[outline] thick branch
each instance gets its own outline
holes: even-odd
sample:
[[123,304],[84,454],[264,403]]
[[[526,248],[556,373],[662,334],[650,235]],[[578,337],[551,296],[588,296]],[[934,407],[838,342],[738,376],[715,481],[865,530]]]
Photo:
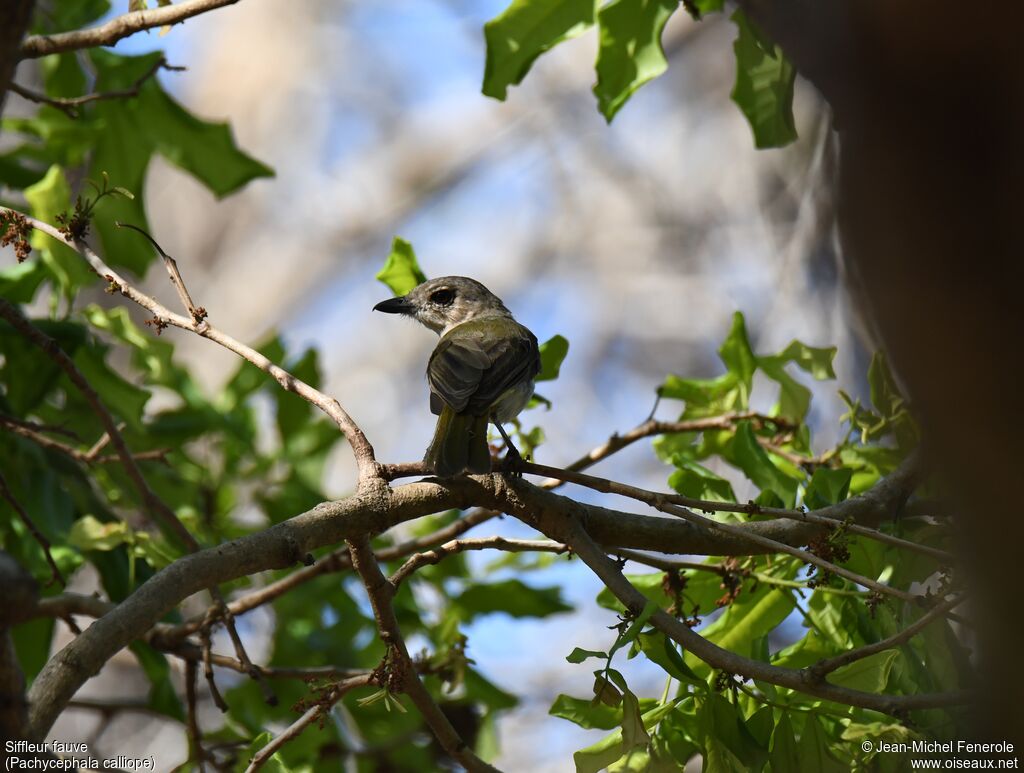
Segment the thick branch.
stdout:
[[403,487],[393,493],[369,492],[335,503],[325,503],[308,512],[259,533],[180,558],[142,584],[130,597],[99,619],[49,660],[34,682],[30,693],[30,717],[33,737],[42,738],[72,695],[116,653],[151,628],[160,618],[188,596],[217,583],[269,569],[280,569],[297,563],[313,549],[359,535],[379,533],[400,522],[432,512],[469,505],[467,488],[449,489],[422,483]]
[[[757,679],[844,704],[871,709],[893,715],[916,709],[940,707],[967,703],[971,696],[966,693],[948,693],[901,696],[873,694],[814,679],[808,672],[775,666],[738,655],[722,648],[705,639],[681,621],[659,610],[649,620],[654,626],[713,668],[752,679]],[[538,517],[550,538],[566,542],[573,550],[595,573],[616,597],[636,616],[645,608],[646,598],[628,582],[614,561],[608,558],[576,521],[557,511],[546,511]]]
[[113,46],[120,40],[140,31],[177,24],[197,15],[238,2],[238,0],[186,0],[154,9],[137,11],[125,14],[97,27],[48,35],[36,35],[26,38],[21,44],[20,59],[36,58],[50,54],[101,46]]
[[[93,624],[52,658],[37,678],[30,693],[32,728],[36,738],[45,733],[68,700],[114,653],[148,631],[165,613],[201,588],[265,570],[282,568],[299,562],[314,549],[365,535],[378,534],[406,520],[449,509],[476,506],[509,512],[541,529],[533,514],[556,512],[580,521],[593,539],[605,546],[690,554],[729,555],[761,554],[769,551],[742,536],[717,533],[682,521],[627,513],[580,503],[520,480],[508,481],[497,475],[415,482],[390,490],[371,489],[339,502],[326,503],[265,531],[181,558],[149,579],[131,596]],[[897,474],[879,483],[870,493],[835,506],[834,515],[850,514],[871,521],[882,518],[902,495],[904,480]],[[767,520],[739,525],[743,535],[762,534],[788,544],[801,544],[823,528],[818,525]]]
[[9,628],[30,618],[36,602],[38,587],[33,577],[7,553],[0,551],[0,588],[3,588],[4,602],[0,607],[0,737],[7,739],[26,738],[29,728],[27,705],[24,694],[25,682],[16,654]]

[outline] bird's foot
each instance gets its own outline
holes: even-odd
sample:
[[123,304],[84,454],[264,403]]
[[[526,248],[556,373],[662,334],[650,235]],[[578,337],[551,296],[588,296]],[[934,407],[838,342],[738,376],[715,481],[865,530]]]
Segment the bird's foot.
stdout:
[[522,466],[524,461],[523,458],[515,447],[510,445],[502,462],[500,468],[501,474],[512,477],[521,478],[523,474]]

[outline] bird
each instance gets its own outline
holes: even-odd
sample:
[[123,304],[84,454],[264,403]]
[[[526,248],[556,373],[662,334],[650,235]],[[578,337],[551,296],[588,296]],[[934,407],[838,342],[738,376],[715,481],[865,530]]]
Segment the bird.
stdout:
[[439,477],[451,477],[464,473],[482,474],[491,472],[492,463],[487,438],[488,421],[495,424],[506,443],[506,467],[511,469],[521,457],[502,425],[516,417],[530,401],[541,363],[537,339],[529,329],[517,322],[501,300],[477,280],[461,276],[446,276],[425,281],[404,295],[388,299],[375,305],[373,310],[411,317],[439,335],[439,340],[429,359],[426,375],[430,392],[430,410],[438,419],[433,438],[424,456],[424,463]]

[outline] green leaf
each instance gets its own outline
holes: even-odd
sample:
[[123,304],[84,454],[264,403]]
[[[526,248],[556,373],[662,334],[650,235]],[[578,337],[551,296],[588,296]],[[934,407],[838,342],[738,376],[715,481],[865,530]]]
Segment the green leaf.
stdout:
[[792,103],[796,70],[778,47],[765,48],[763,35],[740,9],[731,16],[738,29],[738,36],[734,44],[737,72],[735,84],[731,96],[750,123],[757,148],[783,147],[798,138],[792,111]]
[[565,658],[569,663],[576,664],[581,663],[590,658],[595,658],[606,659],[609,655],[605,652],[588,650],[577,647]]
[[558,377],[561,365],[567,355],[569,348],[569,341],[561,335],[556,335],[540,345],[541,370],[535,381],[544,381],[553,380]]
[[873,693],[883,692],[887,684],[894,662],[899,655],[898,650],[884,650],[839,668],[828,676],[828,681],[834,684]]
[[749,341],[743,314],[737,311],[733,316],[733,322],[729,333],[719,348],[719,354],[728,371],[734,375],[744,390],[742,397],[742,404],[745,408],[748,402],[754,374],[757,368],[757,362]]
[[55,620],[51,618],[39,618],[34,620],[30,620],[13,627],[11,631],[17,657],[17,664],[27,680],[32,680],[48,661],[55,627]]
[[758,443],[750,422],[745,421],[740,423],[735,435],[731,450],[731,461],[743,471],[745,475],[761,489],[774,492],[783,502],[785,507],[794,507],[798,485],[797,480],[788,476],[777,467],[767,453]]
[[570,611],[574,608],[564,602],[559,587],[533,588],[516,579],[512,579],[501,582],[486,584],[472,584],[452,600],[451,604],[463,614],[463,620],[468,621],[480,615],[502,612],[518,618],[523,617],[544,617],[562,612]]
[[883,418],[893,417],[904,407],[905,403],[889,367],[884,352],[878,351],[873,356],[869,367],[868,374],[871,402]]
[[[600,741],[576,752],[573,756],[577,773],[596,773],[620,759],[626,751],[621,727]],[[643,713],[641,717],[641,722],[645,730],[652,728],[676,707],[676,701],[670,701]]]
[[377,273],[375,278],[389,287],[396,296],[404,295],[427,279],[419,265],[411,243],[395,235],[393,239],[391,250],[382,269]]
[[760,744],[747,727],[739,707],[731,703],[722,695],[712,692],[704,698],[702,709],[698,715],[703,733],[707,758],[707,770],[724,771],[744,771],[761,770],[768,758],[767,749]]
[[22,263],[17,263],[0,270],[0,297],[17,304],[28,303],[34,298],[36,291],[48,274],[44,264],[41,260],[28,260]]
[[520,83],[537,57],[561,42],[577,36],[595,23],[596,0],[514,0],[502,14],[485,24],[484,31],[487,51],[482,93],[502,101],[506,98],[508,86]]
[[788,711],[782,711],[772,734],[769,760],[772,771],[795,771],[801,769],[800,758],[794,733]]
[[642,634],[638,640],[639,648],[649,660],[661,667],[665,672],[675,679],[681,682],[694,684],[703,688],[706,684],[704,679],[697,675],[686,663],[676,648],[675,644],[662,633],[656,631]]
[[188,392],[195,387],[184,373],[172,363],[174,345],[144,331],[134,324],[126,308],[118,307],[107,309],[92,303],[83,310],[83,316],[95,327],[108,333],[132,348],[132,365],[139,371],[145,373],[150,382],[171,388],[187,399],[191,396]]
[[170,667],[165,655],[155,650],[150,646],[140,641],[131,643],[130,648],[137,658],[150,683],[149,707],[161,713],[183,722],[185,718],[184,710],[172,684],[170,673]]
[[798,746],[798,751],[800,762],[799,770],[811,770],[823,773],[847,773],[850,769],[849,765],[840,764],[829,750],[829,742],[822,725],[822,718],[815,714],[807,713],[804,728]]
[[786,364],[792,362],[818,380],[831,379],[835,378],[832,364],[836,351],[835,347],[815,348],[794,340],[783,350],[777,354],[757,357],[757,363],[765,375],[781,385],[778,414],[799,421],[806,416],[811,398],[811,391],[795,380],[785,369]]
[[614,0],[599,10],[597,18],[600,34],[600,46],[596,65],[597,81],[593,88],[601,112],[609,122],[635,91],[664,72],[668,65],[661,42],[662,33],[666,23],[678,6],[679,0]]
[[56,30],[60,31],[77,29],[97,20],[109,12],[111,5],[109,0],[77,0],[73,2],[62,2],[54,3],[47,7],[46,13],[37,14],[32,29],[33,34],[51,34]]
[[622,711],[599,701],[595,704],[592,700],[574,698],[564,694],[559,694],[548,711],[549,715],[565,719],[573,722],[583,728],[609,730],[619,726],[622,718]]
[[139,429],[142,425],[142,416],[145,405],[150,396],[149,392],[130,383],[117,373],[109,366],[100,350],[95,347],[82,347],[75,354],[73,358],[75,364],[89,383],[114,415],[126,420],[131,427]]
[[[143,228],[147,225],[142,197],[149,161],[155,152],[191,174],[219,197],[229,194],[253,179],[272,175],[273,171],[236,147],[227,124],[203,121],[189,113],[163,91],[155,77],[142,84],[137,97],[131,100],[96,102],[90,107],[103,130],[96,133],[88,176],[99,181],[105,172],[114,185],[135,192],[135,200],[120,196],[107,196],[97,204],[94,225],[102,240],[107,260],[112,266],[125,266],[140,276],[156,253],[138,234],[115,228],[114,221],[128,222]],[[121,56],[99,49],[90,49],[89,55],[97,71],[96,90],[105,91],[128,88],[157,63],[162,54],[158,52],[137,57]]]
[[[784,621],[793,610],[795,605],[792,593],[787,589],[760,585],[755,591],[745,590],[728,606],[724,614],[700,631],[704,637],[721,647],[744,657],[760,657],[759,642]],[[699,675],[707,675],[710,669],[707,665],[691,654],[685,656],[686,663]]]
[[736,502],[736,497],[730,482],[714,473],[698,463],[685,458],[682,454],[674,454],[671,462],[678,468],[670,476],[668,480],[669,486],[683,496],[701,499],[711,499],[728,502]]
[[845,500],[849,494],[850,484],[854,471],[846,468],[832,469],[824,467],[818,467],[813,474],[804,496],[804,503],[810,510],[818,509]]
[[84,551],[109,551],[132,540],[131,533],[127,525],[122,522],[102,522],[91,515],[86,515],[74,522],[68,536],[68,543]]
[[[674,602],[664,591],[663,582],[665,575],[663,571],[645,574],[627,574],[626,578],[633,586],[637,590],[659,607],[666,607]],[[624,611],[624,607],[609,589],[604,586],[597,596],[597,603],[604,608],[620,612]]]
[[608,656],[611,656],[621,648],[635,640],[652,615],[659,610],[659,606],[653,600],[647,599],[641,613],[631,622],[629,626],[618,639],[610,651]]
[[[43,262],[55,278],[57,286],[67,298],[73,297],[78,288],[97,280],[95,275],[84,260],[70,248],[38,230],[33,228],[30,243],[34,249],[39,251]],[[53,165],[39,182],[25,189],[24,194],[31,208],[31,214],[42,222],[55,223],[57,214],[69,214],[71,191],[63,172],[59,166]]]
[[[144,85],[138,98],[138,118],[145,122],[146,132],[156,151],[201,182],[219,198],[234,192],[256,178],[274,176],[274,170],[237,148],[228,124],[204,121],[186,110],[159,87],[154,78]],[[139,187],[127,186],[129,190],[140,191]]]
[[685,6],[695,20],[699,20],[705,15],[709,13],[718,12],[722,11],[724,6],[724,0],[692,0]]

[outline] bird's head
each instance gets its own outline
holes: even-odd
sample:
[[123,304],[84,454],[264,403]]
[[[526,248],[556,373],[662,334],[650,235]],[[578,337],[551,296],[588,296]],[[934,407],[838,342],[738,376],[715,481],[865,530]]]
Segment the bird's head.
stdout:
[[414,318],[433,331],[442,334],[454,326],[473,319],[489,316],[512,316],[501,300],[480,283],[467,277],[449,276],[429,280],[419,285],[405,295],[380,302],[374,306],[374,310],[389,313],[403,314]]

